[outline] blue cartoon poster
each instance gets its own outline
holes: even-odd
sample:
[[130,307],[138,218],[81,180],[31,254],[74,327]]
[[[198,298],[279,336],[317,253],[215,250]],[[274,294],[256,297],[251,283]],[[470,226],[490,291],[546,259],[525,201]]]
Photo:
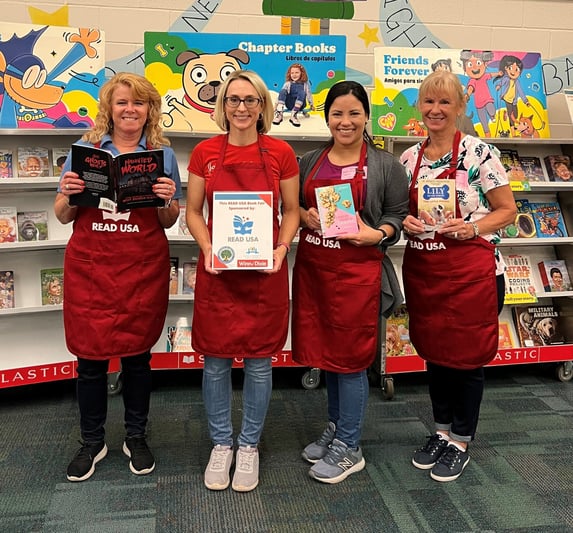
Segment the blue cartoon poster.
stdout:
[[95,29],[8,23],[0,22],[0,128],[90,128],[97,113],[98,92],[104,80],[105,61],[103,32]]
[[146,32],[144,37],[145,57],[145,75],[156,87],[163,98],[163,126],[166,130],[187,131],[220,132],[212,117],[219,88],[230,72],[240,69],[254,70],[262,77],[272,96],[276,116],[270,133],[313,135],[329,135],[323,114],[324,100],[329,88],[336,82],[345,78],[346,37],[323,35],[319,36],[173,33]]
[[463,86],[467,104],[461,127],[465,132],[474,133],[481,137],[506,137],[537,138],[550,136],[546,97],[544,91],[541,57],[539,53],[529,52],[488,51],[465,49],[437,49],[376,47],[374,52],[375,60],[375,87],[372,93],[373,134],[381,136],[425,136],[426,132],[416,105],[419,85],[428,74],[439,69],[449,70],[458,76]]

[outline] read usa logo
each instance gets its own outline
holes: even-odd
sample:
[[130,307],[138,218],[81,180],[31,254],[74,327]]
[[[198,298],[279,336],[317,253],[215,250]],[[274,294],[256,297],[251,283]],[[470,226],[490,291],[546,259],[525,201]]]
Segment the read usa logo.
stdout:
[[[101,210],[103,222],[92,222],[92,231],[97,232],[110,232],[131,233],[135,233],[140,231],[138,225],[128,223],[130,216],[130,211],[118,213],[113,213]],[[111,222],[104,222],[107,220],[111,220]]]

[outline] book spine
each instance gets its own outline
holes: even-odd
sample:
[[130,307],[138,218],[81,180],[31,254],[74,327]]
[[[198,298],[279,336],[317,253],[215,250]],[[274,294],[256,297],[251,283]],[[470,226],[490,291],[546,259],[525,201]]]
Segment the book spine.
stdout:
[[545,292],[550,292],[551,290],[550,283],[548,278],[547,271],[545,267],[545,263],[542,261],[538,263],[538,265],[540,276]]

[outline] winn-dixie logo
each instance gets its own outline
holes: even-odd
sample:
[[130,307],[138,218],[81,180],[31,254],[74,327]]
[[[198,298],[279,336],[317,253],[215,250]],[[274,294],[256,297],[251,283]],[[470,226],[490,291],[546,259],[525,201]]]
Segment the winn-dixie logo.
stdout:
[[450,191],[448,185],[438,186],[434,186],[425,184],[422,188],[423,198],[425,200],[436,200],[434,199],[443,200],[448,200],[450,197]]

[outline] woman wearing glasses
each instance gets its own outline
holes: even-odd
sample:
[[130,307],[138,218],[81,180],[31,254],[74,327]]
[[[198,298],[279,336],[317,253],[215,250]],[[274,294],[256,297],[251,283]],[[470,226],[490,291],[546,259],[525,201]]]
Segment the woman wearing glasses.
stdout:
[[[205,484],[210,490],[223,490],[229,486],[234,444],[231,417],[231,366],[235,357],[244,360],[244,380],[241,430],[237,438],[236,464],[232,484],[234,491],[252,491],[258,484],[258,446],[272,390],[271,358],[282,350],[287,337],[289,310],[288,265],[285,259],[299,224],[298,192],[299,188],[298,167],[294,151],[286,142],[266,135],[272,124],[273,107],[269,92],[261,78],[252,71],[240,70],[232,73],[225,81],[218,95],[214,112],[217,125],[227,133],[200,142],[193,151],[190,159],[186,218],[189,229],[200,247],[201,253],[198,265],[194,305],[192,346],[195,351],[204,355],[203,395],[213,447],[204,478]],[[212,199],[215,191],[273,191],[273,268],[265,271],[243,270],[214,270],[212,263]],[[209,216],[206,223],[202,212],[205,198],[209,205]],[[281,219],[279,224],[279,201],[281,205]]]

